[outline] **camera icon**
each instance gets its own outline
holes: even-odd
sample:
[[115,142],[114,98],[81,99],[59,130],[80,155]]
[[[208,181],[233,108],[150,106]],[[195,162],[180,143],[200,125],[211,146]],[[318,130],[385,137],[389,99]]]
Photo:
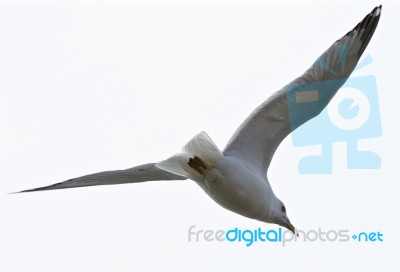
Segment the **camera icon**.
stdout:
[[343,85],[325,109],[321,113],[292,132],[292,144],[297,147],[315,145],[322,145],[321,155],[304,157],[299,161],[298,168],[300,174],[327,174],[332,173],[332,146],[334,142],[347,142],[347,169],[379,169],[381,165],[381,159],[379,155],[370,151],[358,151],[358,140],[378,137],[382,135],[382,129],[376,81],[375,76],[370,76],[351,77],[343,84],[343,79],[292,85],[288,94],[288,103],[289,115],[292,128],[297,127],[296,122],[299,114],[329,101],[331,95],[337,87]]

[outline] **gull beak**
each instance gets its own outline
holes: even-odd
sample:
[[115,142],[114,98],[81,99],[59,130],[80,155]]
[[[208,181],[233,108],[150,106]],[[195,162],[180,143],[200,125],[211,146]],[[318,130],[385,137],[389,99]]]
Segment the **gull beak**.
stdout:
[[298,232],[297,232],[295,227],[289,222],[287,223],[283,226],[292,232],[292,233],[298,237],[299,236]]

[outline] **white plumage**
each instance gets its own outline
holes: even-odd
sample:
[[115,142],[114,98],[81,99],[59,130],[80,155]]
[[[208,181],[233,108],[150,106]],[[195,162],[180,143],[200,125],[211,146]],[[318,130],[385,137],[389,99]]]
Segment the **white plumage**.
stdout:
[[[327,105],[352,72],[374,33],[381,14],[381,6],[374,8],[357,26],[327,49],[304,74],[274,94],[257,108],[240,126],[229,141],[222,153],[205,132],[197,135],[184,146],[181,152],[162,162],[146,164],[123,170],[101,172],[72,179],[48,186],[22,191],[28,192],[91,186],[142,182],[156,180],[184,180],[188,178],[193,180],[214,200],[223,207],[241,215],[269,223],[279,224],[294,232],[295,228],[287,217],[285,205],[275,196],[267,178],[267,171],[276,149],[285,137],[295,129],[320,113]],[[311,84],[317,82],[333,82],[325,87],[293,95],[293,86],[301,84]],[[290,106],[294,103],[315,101],[311,107],[305,107],[295,112],[294,118],[290,112]]]

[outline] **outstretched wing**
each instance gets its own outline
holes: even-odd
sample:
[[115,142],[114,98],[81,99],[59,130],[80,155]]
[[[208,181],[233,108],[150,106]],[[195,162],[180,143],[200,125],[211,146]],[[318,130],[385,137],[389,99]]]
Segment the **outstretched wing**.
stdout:
[[[352,72],[370,40],[377,26],[381,11],[381,6],[375,8],[353,29],[335,43],[317,59],[317,60],[304,74],[282,89],[274,94],[262,104],[245,120],[232,137],[224,151],[224,155],[237,157],[254,170],[266,173],[274,153],[283,139],[296,128],[319,114],[327,105],[331,99],[345,82]],[[295,107],[296,103],[314,101],[307,107]],[[316,88],[309,91],[301,91],[302,86]]]
[[104,185],[124,184],[129,183],[135,183],[148,181],[165,180],[184,180],[188,178],[182,176],[173,174],[169,172],[162,170],[156,167],[154,163],[149,163],[124,170],[106,171],[92,174],[67,180],[62,182],[47,186],[33,189],[24,190],[18,193],[27,192],[31,192],[48,190],[65,189],[70,188],[91,186]]

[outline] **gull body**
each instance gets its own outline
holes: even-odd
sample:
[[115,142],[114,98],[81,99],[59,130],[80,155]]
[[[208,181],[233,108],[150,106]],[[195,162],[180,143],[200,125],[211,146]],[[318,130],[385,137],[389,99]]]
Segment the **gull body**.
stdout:
[[[184,146],[181,152],[163,161],[156,163],[150,163],[123,170],[101,172],[71,179],[48,186],[21,191],[28,192],[51,190],[90,186],[132,183],[159,180],[193,180],[218,204],[231,211],[244,216],[264,222],[277,224],[296,232],[288,217],[283,202],[276,197],[267,178],[267,171],[274,154],[279,145],[285,137],[298,127],[319,114],[325,107],[351,74],[370,40],[377,26],[381,12],[381,6],[374,8],[360,23],[326,50],[305,73],[275,93],[250,114],[234,134],[223,151],[219,150],[208,135],[204,131],[197,135]],[[318,101],[307,107],[303,107],[295,112],[294,117],[290,112],[291,108],[296,102],[293,86],[316,83],[324,82],[319,89],[315,90],[313,99]]]
[[[241,215],[262,221],[269,217],[273,214],[274,205],[276,198],[268,181],[265,176],[257,175],[250,169],[234,157],[224,156],[209,170],[206,170],[204,174],[204,180],[196,181],[213,200],[225,208]],[[265,205],[260,205],[261,202]]]

